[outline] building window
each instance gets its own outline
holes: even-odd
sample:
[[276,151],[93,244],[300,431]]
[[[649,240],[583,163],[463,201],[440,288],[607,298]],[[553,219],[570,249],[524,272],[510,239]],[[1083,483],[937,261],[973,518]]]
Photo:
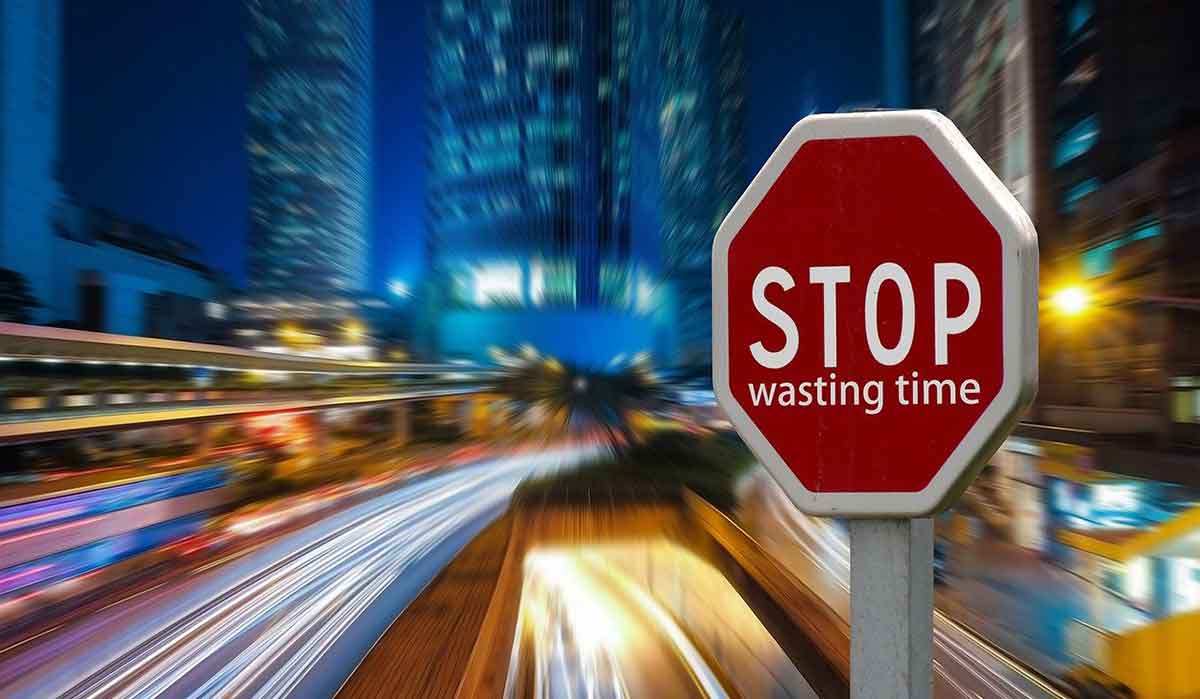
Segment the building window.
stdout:
[[1091,278],[1110,273],[1113,268],[1113,257],[1120,249],[1137,242],[1157,239],[1161,234],[1161,225],[1157,218],[1152,216],[1148,216],[1141,219],[1136,223],[1121,237],[1106,242],[1084,251],[1081,256],[1084,275]]
[[1079,34],[1088,24],[1094,15],[1095,10],[1093,0],[1076,0],[1072,5],[1067,18],[1067,26],[1070,37],[1073,37]]
[[1097,191],[1100,186],[1100,181],[1097,177],[1089,178],[1070,187],[1065,191],[1062,202],[1061,210],[1065,213],[1074,213],[1078,208],[1080,201],[1093,192]]
[[1127,237],[1128,242],[1133,242],[1155,238],[1161,235],[1161,225],[1158,219],[1152,216],[1146,216],[1141,219],[1131,227],[1130,231]]
[[1094,114],[1082,119],[1061,135],[1056,142],[1055,151],[1055,166],[1060,167],[1074,160],[1089,151],[1095,144],[1098,139],[1100,131],[1098,120]]
[[1081,261],[1084,275],[1090,279],[1110,273],[1113,267],[1113,253],[1122,246],[1123,240],[1112,240],[1082,252]]

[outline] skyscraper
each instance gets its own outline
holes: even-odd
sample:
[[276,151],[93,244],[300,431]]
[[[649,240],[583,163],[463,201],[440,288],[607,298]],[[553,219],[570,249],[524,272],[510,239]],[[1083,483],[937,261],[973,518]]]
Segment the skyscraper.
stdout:
[[715,0],[440,0],[431,4],[430,59],[431,91],[427,167],[427,224],[435,309],[504,312],[569,308],[584,312],[619,311],[646,315],[655,308],[655,279],[668,269],[708,270],[708,253],[715,228],[744,185],[741,86],[741,22],[717,10]]
[[247,0],[250,61],[247,150],[250,170],[249,280],[251,293],[317,297],[360,291],[366,283],[370,199],[372,59],[372,7],[369,0]]
[[[57,179],[61,45],[61,8],[58,0],[5,0],[0,6],[0,265],[18,271],[27,278],[34,296],[44,304],[49,305],[53,289],[52,218],[61,194]],[[36,314],[42,320],[50,319],[48,307]]]
[[629,0],[606,1],[443,0],[432,5],[430,38],[431,88],[427,174],[428,233],[433,266],[456,278],[450,299],[471,305],[505,304],[595,307],[601,303],[602,262],[628,259],[630,248],[627,199],[629,191],[628,84]]
[[[908,22],[907,56],[897,54],[894,60],[909,59],[909,84],[904,87],[912,107],[937,108],[951,118],[974,147],[1026,208],[1033,210],[1034,177],[1033,158],[1034,125],[1033,62],[1029,18],[1025,0],[981,0],[970,3],[946,2],[942,0],[912,0],[905,14]],[[891,1],[889,7],[902,4]]]
[[719,2],[698,3],[691,0],[658,0],[655,25],[660,34],[661,58],[657,114],[660,138],[658,177],[661,183],[661,217],[662,271],[678,360],[687,363],[708,363],[711,351],[711,255],[714,233],[746,186],[743,77],[744,22],[739,15]]

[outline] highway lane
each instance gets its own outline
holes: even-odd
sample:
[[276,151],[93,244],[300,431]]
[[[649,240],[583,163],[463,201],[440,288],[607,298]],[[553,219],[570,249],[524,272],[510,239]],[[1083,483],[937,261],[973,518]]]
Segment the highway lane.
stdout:
[[[714,696],[700,690],[671,645],[662,641],[663,635],[644,623],[643,610],[631,601],[603,572],[597,571],[577,556],[560,552],[533,553],[529,556],[519,623],[522,639],[519,647],[531,650],[528,657],[515,656],[507,690],[510,696],[525,696],[540,699],[569,699],[573,697],[593,697],[597,699],[626,699],[645,696]],[[521,663],[532,663],[533,686],[519,690],[511,678],[528,674]],[[653,672],[627,672],[632,665]]]
[[526,476],[591,458],[587,448],[562,449],[493,459],[425,477],[334,514],[314,524],[181,579],[169,581],[0,656],[0,697],[84,699],[174,697],[207,698],[238,696],[247,698],[331,696],[387,625],[470,538],[502,511],[515,487]]
[[619,699],[643,697],[695,697],[707,699],[732,699],[769,696],[815,699],[817,695],[723,575],[696,555],[669,540],[652,537],[644,540],[539,548],[528,553],[519,622],[520,635],[510,667],[507,697],[549,699],[580,697]]
[[[849,584],[851,559],[849,547],[844,535],[829,520],[809,517],[798,511],[762,469],[750,477],[739,511],[741,524],[762,546],[844,618],[849,620],[850,606]],[[1067,699],[1065,695],[964,627],[935,610],[934,617],[935,696],[971,699]]]

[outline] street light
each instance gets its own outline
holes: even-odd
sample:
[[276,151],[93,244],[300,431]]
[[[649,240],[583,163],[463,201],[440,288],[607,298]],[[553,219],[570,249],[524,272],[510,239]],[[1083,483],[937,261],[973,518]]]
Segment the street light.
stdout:
[[1086,311],[1091,302],[1086,290],[1079,286],[1068,286],[1057,291],[1051,298],[1052,306],[1061,314],[1067,316],[1076,316]]

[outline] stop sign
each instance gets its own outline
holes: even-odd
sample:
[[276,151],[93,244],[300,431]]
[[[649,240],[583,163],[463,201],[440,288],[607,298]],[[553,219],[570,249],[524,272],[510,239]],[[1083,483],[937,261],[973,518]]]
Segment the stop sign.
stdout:
[[1037,236],[1026,213],[948,119],[935,112],[920,110],[808,116],[792,128],[721,225],[713,248],[714,386],[718,401],[746,442],[799,508],[811,514],[909,517],[930,514],[947,506],[991,455],[1033,397],[1037,379]]

